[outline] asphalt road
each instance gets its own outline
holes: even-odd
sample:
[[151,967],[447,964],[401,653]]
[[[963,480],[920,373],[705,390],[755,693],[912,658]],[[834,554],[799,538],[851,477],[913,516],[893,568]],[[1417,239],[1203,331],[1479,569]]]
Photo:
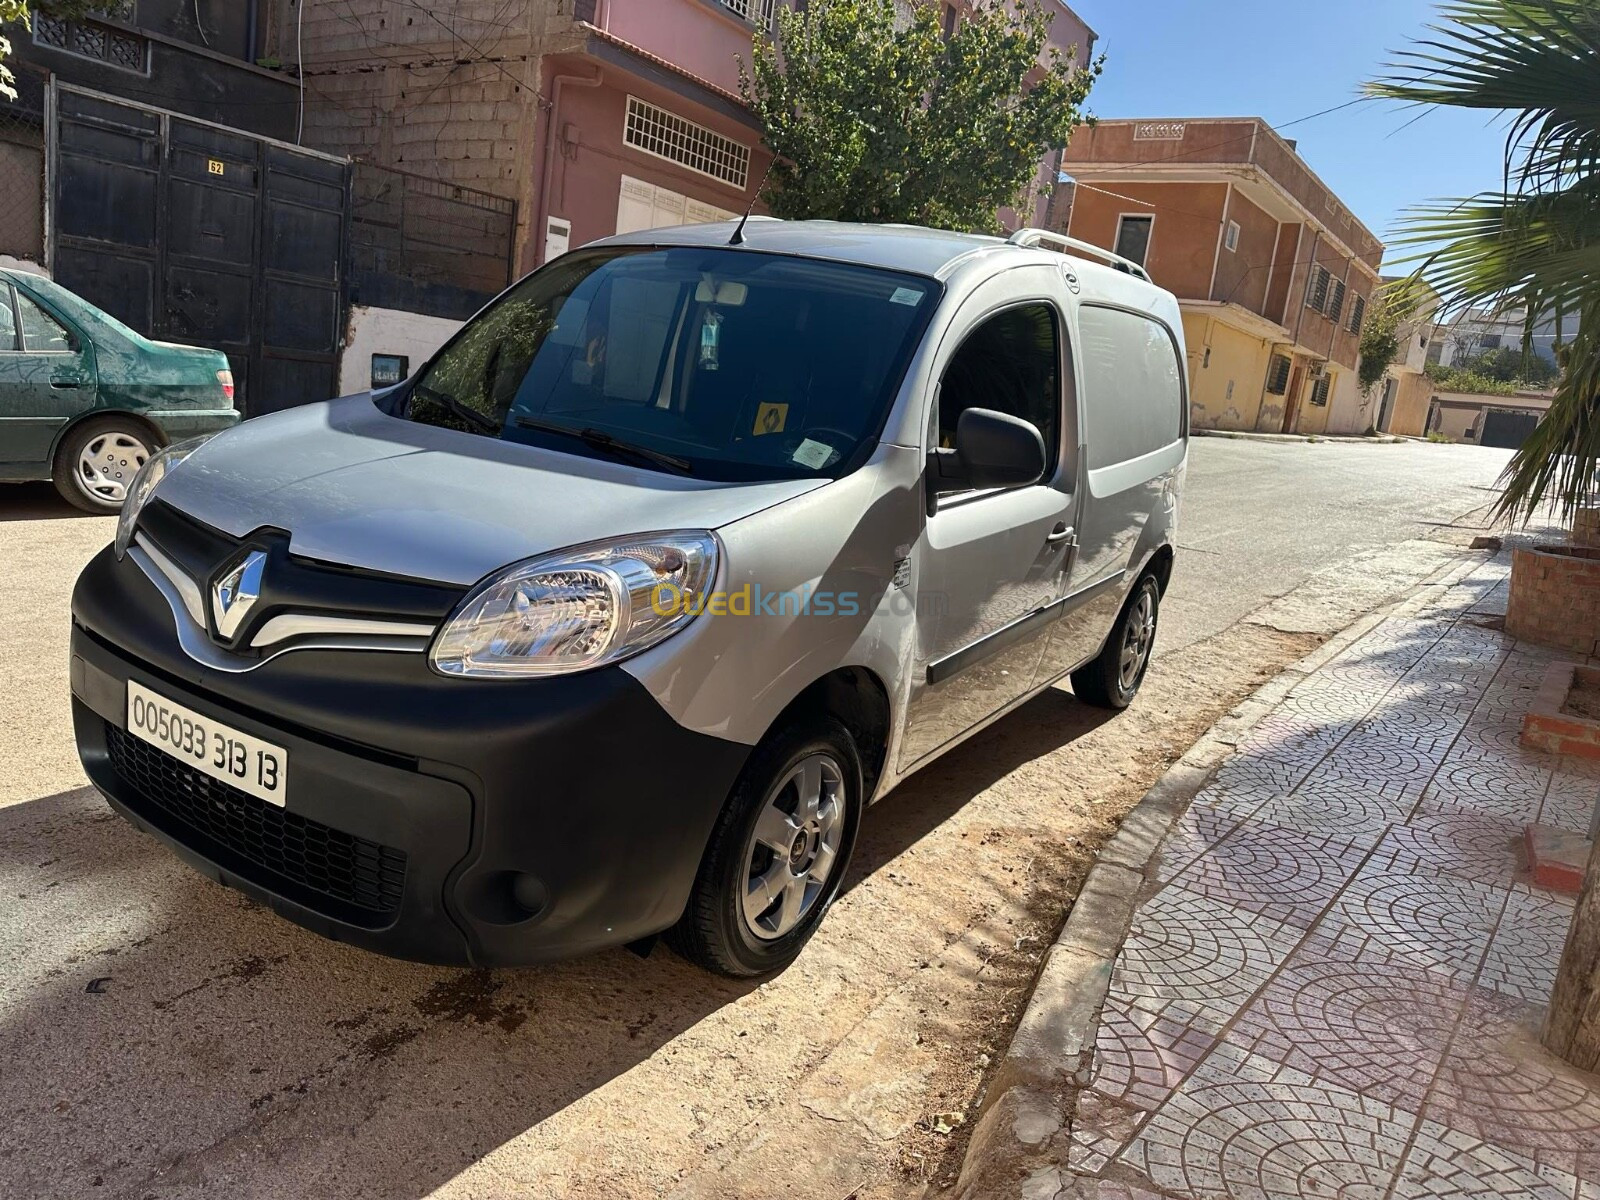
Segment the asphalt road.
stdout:
[[1284,592],[1338,592],[1345,574],[1367,591],[1340,599],[1338,622],[1426,572],[1446,548],[1415,540],[1482,505],[1506,455],[1467,447],[1256,444],[1207,439],[1195,443],[1177,572],[1163,627],[1162,656],[1135,708],[1113,721],[1052,690],[910,781],[869,814],[842,900],[795,968],[757,989],[707,978],[662,950],[643,960],[623,951],[525,972],[446,971],[392,962],[320,940],[203,879],[112,815],[84,783],[72,749],[66,660],[67,600],[76,571],[113,533],[108,519],[73,517],[41,487],[0,493],[0,820],[0,1197],[532,1196],[542,1200],[666,1196],[681,1200],[759,1195],[902,1197],[947,1174],[961,1147],[931,1119],[970,1106],[1094,848],[1178,752],[1240,698],[1316,640],[1238,618]]
[[1201,437],[1193,442],[1190,472],[1180,517],[1178,566],[1162,615],[1161,650],[1166,653],[1223,630],[1268,599],[1286,593],[1321,571],[1407,540],[1424,536],[1494,501],[1493,484],[1509,460],[1510,451],[1447,444],[1269,443]]

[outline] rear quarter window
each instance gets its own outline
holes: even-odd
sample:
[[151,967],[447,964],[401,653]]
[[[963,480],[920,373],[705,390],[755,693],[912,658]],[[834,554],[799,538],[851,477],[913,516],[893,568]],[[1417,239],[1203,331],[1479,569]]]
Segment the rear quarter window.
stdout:
[[1103,468],[1138,459],[1172,445],[1182,438],[1184,393],[1183,375],[1175,340],[1165,324],[1129,311],[1085,304],[1079,310],[1081,365],[1084,379],[1086,436],[1089,469]]

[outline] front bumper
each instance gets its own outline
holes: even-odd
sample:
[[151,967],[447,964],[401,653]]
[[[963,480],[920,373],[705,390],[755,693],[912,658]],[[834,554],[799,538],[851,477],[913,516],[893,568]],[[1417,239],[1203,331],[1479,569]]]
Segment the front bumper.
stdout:
[[[579,954],[645,937],[671,926],[682,912],[714,820],[749,752],[749,747],[685,730],[620,668],[525,682],[453,680],[431,672],[422,653],[316,650],[289,652],[238,675],[208,669],[180,649],[171,607],[138,566],[106,550],[85,568],[73,596],[72,678],[75,730],[84,769],[116,810],[206,874],[325,936],[394,956],[435,963],[512,966]],[[128,680],[289,751],[286,811],[202,778],[124,732]]]

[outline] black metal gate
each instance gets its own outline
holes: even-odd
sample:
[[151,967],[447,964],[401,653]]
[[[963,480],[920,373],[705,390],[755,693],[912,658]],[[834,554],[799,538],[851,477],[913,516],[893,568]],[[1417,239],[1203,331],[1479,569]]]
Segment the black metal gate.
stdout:
[[1541,415],[1535,412],[1492,409],[1484,414],[1482,434],[1479,440],[1481,446],[1514,449],[1520,448],[1537,426]]
[[149,337],[208,346],[226,352],[234,370],[238,406],[248,417],[337,395],[338,358],[345,324],[344,285],[350,188],[349,162],[217,125],[58,84],[54,103],[52,269],[56,280]]

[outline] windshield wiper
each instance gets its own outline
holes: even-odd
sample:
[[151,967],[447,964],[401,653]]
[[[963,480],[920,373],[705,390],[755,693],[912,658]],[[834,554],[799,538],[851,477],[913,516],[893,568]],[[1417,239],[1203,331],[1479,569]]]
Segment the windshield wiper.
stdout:
[[439,404],[453,415],[467,423],[476,426],[486,432],[499,434],[502,427],[499,422],[463,404],[453,397],[428,387],[419,384],[416,389],[418,393]]
[[629,456],[688,475],[693,474],[693,464],[687,459],[621,440],[606,432],[591,428],[577,429],[532,417],[520,415],[514,418],[514,424],[521,428],[567,436],[583,441],[587,445],[621,456]]

